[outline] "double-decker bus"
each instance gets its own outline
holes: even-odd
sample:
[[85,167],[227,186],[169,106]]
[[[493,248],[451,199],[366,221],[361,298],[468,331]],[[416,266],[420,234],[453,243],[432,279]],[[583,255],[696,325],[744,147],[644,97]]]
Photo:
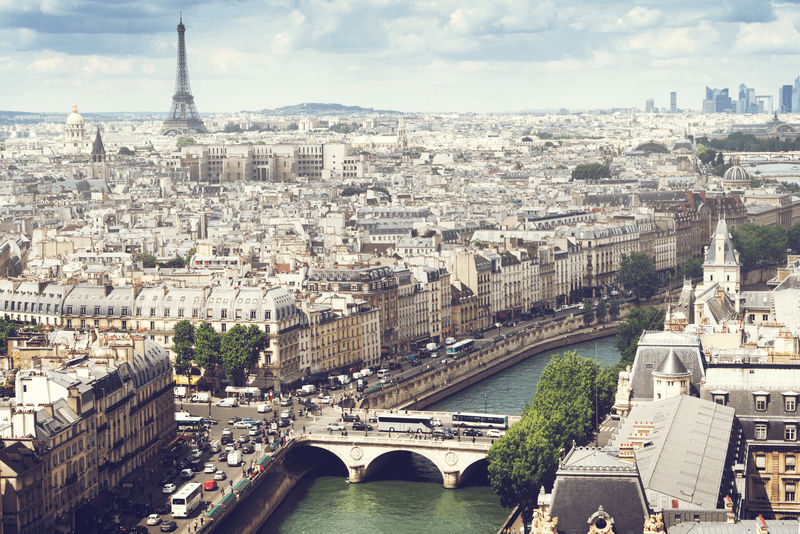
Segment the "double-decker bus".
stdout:
[[432,416],[396,414],[382,414],[377,416],[377,430],[387,432],[431,433],[434,428]]
[[461,356],[465,355],[473,350],[475,341],[474,339],[466,339],[447,347],[447,355],[452,356],[457,358]]
[[458,427],[494,428],[495,429],[508,429],[508,424],[509,416],[492,414],[459,412],[452,414],[452,425]]
[[202,483],[190,482],[182,487],[179,491],[172,496],[171,501],[172,513],[173,517],[188,517],[200,504],[202,493]]

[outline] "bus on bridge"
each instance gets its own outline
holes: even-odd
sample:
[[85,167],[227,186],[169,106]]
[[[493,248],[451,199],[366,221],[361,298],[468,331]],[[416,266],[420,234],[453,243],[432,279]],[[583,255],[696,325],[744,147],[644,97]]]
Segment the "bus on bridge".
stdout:
[[452,425],[455,427],[467,427],[495,429],[507,429],[509,425],[509,416],[505,415],[500,415],[480,413],[457,412],[452,414]]
[[377,430],[387,432],[431,433],[434,428],[432,416],[418,415],[390,414],[379,414],[377,417]]

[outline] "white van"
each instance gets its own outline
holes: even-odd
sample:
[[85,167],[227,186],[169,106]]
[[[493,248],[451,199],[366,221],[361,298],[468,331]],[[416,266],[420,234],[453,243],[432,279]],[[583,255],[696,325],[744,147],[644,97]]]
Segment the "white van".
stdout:
[[236,399],[232,397],[231,397],[220,400],[216,404],[217,407],[233,407],[238,406],[238,403]]
[[268,404],[259,404],[257,408],[257,412],[260,413],[268,413],[272,411],[272,407]]
[[241,462],[241,454],[239,450],[235,450],[228,454],[227,462],[228,466],[239,466]]
[[380,369],[379,371],[378,369],[377,376],[379,378],[383,378],[387,375],[391,373],[390,372],[388,369]]
[[365,368],[360,371],[362,377],[367,377],[372,376],[373,373],[372,373],[371,369],[367,368]]
[[445,342],[447,346],[448,345],[452,345],[456,343],[456,339],[452,337],[448,337]]

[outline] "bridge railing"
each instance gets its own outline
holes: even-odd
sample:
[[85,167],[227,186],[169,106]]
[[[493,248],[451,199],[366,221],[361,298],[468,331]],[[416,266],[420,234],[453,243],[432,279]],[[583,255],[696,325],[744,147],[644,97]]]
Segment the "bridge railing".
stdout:
[[491,443],[483,442],[477,442],[473,443],[468,438],[461,441],[455,439],[439,441],[437,440],[415,439],[411,439],[407,437],[399,437],[384,435],[372,435],[366,436],[353,432],[347,436],[335,435],[330,435],[322,433],[314,434],[305,434],[295,435],[293,439],[296,441],[318,441],[342,444],[347,443],[359,443],[381,445],[430,447],[446,449],[459,449],[463,450],[468,449],[485,452],[491,447]]

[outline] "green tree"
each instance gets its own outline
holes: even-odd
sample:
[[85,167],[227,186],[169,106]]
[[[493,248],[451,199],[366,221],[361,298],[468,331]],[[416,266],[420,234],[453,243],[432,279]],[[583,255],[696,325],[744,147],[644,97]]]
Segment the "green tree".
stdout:
[[632,308],[626,315],[624,320],[619,323],[617,335],[615,339],[615,346],[621,355],[620,364],[624,370],[625,365],[632,365],[638,345],[639,338],[645,330],[653,330],[658,331],[663,330],[665,314],[663,310],[654,306]]
[[155,256],[148,254],[137,254],[136,258],[138,262],[142,262],[144,268],[155,268],[157,260]]
[[600,299],[595,309],[595,314],[599,323],[604,323],[608,312],[606,301],[604,299]]
[[631,252],[631,255],[623,255],[620,267],[617,273],[617,282],[621,284],[625,289],[633,291],[637,299],[649,299],[655,294],[658,288],[658,277],[655,271],[652,260],[645,253]]
[[186,136],[182,136],[180,137],[179,137],[176,143],[176,147],[180,149],[181,148],[189,146],[195,144],[195,140],[193,138]]
[[119,155],[132,156],[136,154],[132,150],[127,147],[124,146],[119,149]]
[[681,269],[683,271],[678,273],[686,278],[699,278],[703,276],[703,260],[696,258],[688,258],[684,263]]
[[532,138],[526,136],[521,139],[521,142],[532,142]]
[[8,350],[8,338],[13,337],[17,335],[17,330],[13,323],[8,322],[4,319],[0,319],[0,354],[7,354]]
[[185,262],[184,258],[177,256],[171,259],[167,262],[159,264],[163,267],[170,268],[182,268],[185,266]]
[[609,316],[613,319],[619,316],[620,310],[620,301],[617,299],[613,299],[610,303],[608,309]]
[[224,129],[225,134],[226,133],[237,133],[242,131],[242,130],[241,126],[232,122],[228,122],[230,123],[227,123]]
[[600,163],[594,163],[590,164],[580,164],[572,171],[571,180],[594,180],[607,179],[611,177],[610,168],[607,166]]
[[583,319],[586,324],[590,324],[594,320],[595,316],[595,308],[590,298],[589,300],[584,301],[582,309],[583,313]]
[[205,370],[210,376],[216,376],[218,368],[222,362],[220,354],[221,346],[221,337],[209,323],[203,321],[197,328],[194,336],[195,342],[195,361],[197,365]]
[[792,234],[783,226],[760,226],[748,223],[743,225],[736,231],[731,231],[734,247],[740,254],[739,260],[743,271],[748,272],[758,268],[763,265],[780,264],[785,262],[787,246],[790,242],[788,237]]
[[195,355],[194,345],[195,329],[193,325],[187,320],[183,320],[176,323],[173,329],[174,333],[172,351],[176,354],[174,367],[176,375],[185,375],[190,379],[192,365]]
[[791,249],[792,254],[800,254],[800,223],[796,223],[790,227],[787,231],[787,247]]
[[293,122],[294,123],[290,123],[286,128],[287,130],[292,131],[298,130],[298,124]]
[[339,195],[343,197],[347,197],[359,194],[364,192],[365,191],[358,188],[350,186],[346,186],[348,187],[343,188],[339,194]]
[[256,325],[252,325],[248,328],[241,325],[237,325],[232,328],[222,337],[221,348],[221,360],[226,376],[230,380],[237,379],[238,382],[242,382],[256,364],[262,351],[268,346],[268,336]]

